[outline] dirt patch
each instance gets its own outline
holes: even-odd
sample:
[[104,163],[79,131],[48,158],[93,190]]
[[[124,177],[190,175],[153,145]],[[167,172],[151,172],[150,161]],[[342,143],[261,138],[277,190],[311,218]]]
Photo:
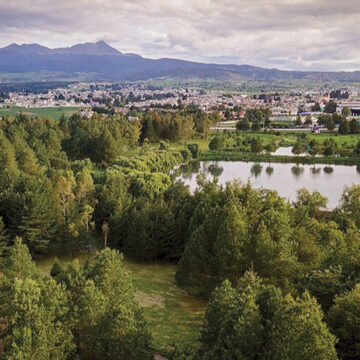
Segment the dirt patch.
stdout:
[[141,291],[136,291],[135,296],[137,300],[141,306],[146,307],[157,306],[162,308],[165,307],[164,300],[165,300],[163,296],[154,294],[148,294]]

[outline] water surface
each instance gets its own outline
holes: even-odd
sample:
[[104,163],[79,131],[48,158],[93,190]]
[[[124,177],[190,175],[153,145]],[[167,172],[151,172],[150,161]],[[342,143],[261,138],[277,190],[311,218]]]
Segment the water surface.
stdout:
[[187,164],[178,169],[180,175],[176,178],[181,180],[188,185],[193,192],[197,186],[196,176],[200,173],[205,174],[206,178],[210,180],[217,176],[221,184],[237,179],[245,183],[249,181],[254,188],[262,188],[276,190],[280,195],[292,201],[296,200],[296,191],[304,187],[310,191],[317,190],[328,199],[328,209],[334,209],[338,204],[342,193],[346,185],[360,184],[360,176],[356,166],[332,165],[325,165],[321,164],[311,165],[299,165],[286,163],[261,163],[237,161],[205,161]]

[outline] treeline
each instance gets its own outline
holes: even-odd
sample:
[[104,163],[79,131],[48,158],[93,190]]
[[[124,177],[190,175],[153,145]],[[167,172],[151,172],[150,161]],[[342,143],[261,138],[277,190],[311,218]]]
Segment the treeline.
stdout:
[[248,354],[243,358],[286,359],[336,359],[335,342],[340,357],[344,359],[357,358],[360,354],[356,346],[359,340],[358,333],[360,324],[356,319],[359,314],[359,309],[355,302],[360,300],[358,284],[360,279],[360,230],[358,198],[360,190],[358,186],[346,189],[339,206],[332,215],[326,215],[320,209],[326,206],[326,200],[318,192],[310,193],[305,190],[299,192],[297,201],[292,205],[288,204],[273,191],[255,190],[248,185],[228,184],[224,189],[213,183],[206,183],[201,190],[196,191],[193,210],[189,222],[188,237],[176,276],[178,283],[210,298],[203,329],[200,336],[200,349],[184,350],[188,357],[178,357],[189,359],[222,359],[225,355],[232,358],[239,354]]
[[[145,118],[161,125],[164,119],[178,118],[190,123],[191,115],[160,115],[148,112],[137,122],[131,122],[117,115],[113,117],[96,115],[91,119],[83,119],[76,116],[56,122],[47,118],[8,117],[0,122],[0,242],[2,265],[0,308],[2,355],[4,359],[32,359],[147,359],[150,340],[141,312],[134,301],[132,287],[122,264],[122,258],[116,251],[104,250],[88,265],[56,263],[51,272],[52,280],[37,273],[25,246],[35,255],[53,250],[89,250],[98,239],[129,256],[146,261],[161,259],[180,260],[176,277],[178,284],[210,300],[198,344],[174,353],[176,359],[221,359],[225,358],[264,359],[350,359],[359,357],[360,327],[359,291],[360,269],[360,186],[354,186],[345,190],[338,208],[330,214],[322,212],[327,202],[318,192],[299,191],[297,202],[290,204],[273,191],[252,189],[249,184],[232,183],[223,187],[198,177],[199,188],[193,193],[182,183],[176,182],[172,171],[177,165],[197,157],[200,151],[194,143],[179,151],[169,151],[165,142],[149,146],[143,135]],[[205,132],[198,132],[193,121],[192,133],[185,136],[205,136]],[[256,140],[246,144],[256,150]],[[298,142],[306,140],[299,136]]]
[[271,124],[270,118],[271,112],[269,108],[261,108],[259,109],[246,109],[246,111],[243,119],[236,123],[236,127],[238,130],[247,131],[251,129],[253,131],[259,131],[262,127],[269,128]]
[[[150,151],[144,148],[137,157],[124,157],[130,148],[135,146],[139,137],[139,125],[120,118],[95,115],[92,119],[82,119],[76,116],[67,121],[63,118],[58,125],[54,120],[46,118],[30,119],[23,114],[15,118],[8,117],[0,122],[0,241],[3,246],[10,244],[16,236],[20,236],[33,254],[45,253],[53,249],[60,250],[86,248],[91,248],[96,238],[92,233],[96,227],[100,232],[103,224],[109,221],[110,214],[119,214],[115,210],[121,207],[121,198],[126,206],[141,197],[152,199],[163,193],[171,185],[171,179],[167,173],[176,165],[192,158],[192,152],[186,148],[178,152],[170,152],[166,149]],[[189,146],[195,156],[197,147]],[[114,164],[105,170],[106,164]]]
[[135,293],[129,276],[124,268],[122,256],[117,251],[106,249],[101,252],[89,263],[82,265],[75,261],[70,264],[55,263],[51,271],[51,277],[46,277],[39,272],[28,251],[26,246],[22,244],[20,239],[16,239],[14,245],[6,250],[6,255],[1,262],[0,295],[0,321],[1,327],[0,336],[1,344],[0,359],[26,360],[117,359],[151,360],[152,356],[149,350],[151,337],[144,320],[142,311],[135,299]]
[[[252,189],[250,185],[229,184],[224,188],[200,178],[200,188],[193,194],[181,183],[173,183],[155,198],[141,197],[135,199],[115,215],[111,215],[109,240],[111,245],[120,249],[126,254],[141,260],[170,259],[180,259],[176,277],[177,283],[210,300],[203,329],[200,335],[199,345],[185,350],[178,349],[174,356],[181,359],[223,359],[224,355],[249,351],[249,358],[257,358],[269,353],[269,359],[286,358],[299,358],[312,359],[318,353],[322,354],[318,359],[336,359],[335,343],[340,358],[345,359],[360,355],[355,345],[358,338],[353,329],[360,329],[360,324],[355,320],[359,313],[358,307],[348,308],[347,304],[360,296],[357,286],[360,279],[360,210],[357,204],[360,188],[356,186],[346,189],[338,208],[331,214],[324,213],[321,209],[326,206],[326,200],[317,192],[300,191],[295,204],[289,204],[274,191]],[[284,328],[290,329],[287,337],[278,339]],[[287,311],[294,315],[285,317]],[[229,337],[233,339],[230,346],[228,342]],[[306,354],[299,349],[307,348]]]
[[220,120],[218,113],[206,114],[200,111],[194,111],[190,108],[186,108],[185,110],[174,112],[168,112],[161,114],[158,112],[145,112],[142,117],[141,122],[142,126],[140,138],[141,142],[147,141],[154,142],[161,140],[169,140],[171,141],[186,140],[190,139],[195,136],[205,138],[205,139],[209,136],[211,126]]
[[95,114],[90,118],[82,118],[78,115],[74,115],[68,120],[63,116],[60,120],[59,127],[63,135],[62,148],[69,156],[71,160],[81,160],[87,158],[96,163],[111,163],[119,156],[127,152],[129,148],[137,146],[140,133],[140,125],[139,121],[135,121],[131,122],[121,115],[110,116]]

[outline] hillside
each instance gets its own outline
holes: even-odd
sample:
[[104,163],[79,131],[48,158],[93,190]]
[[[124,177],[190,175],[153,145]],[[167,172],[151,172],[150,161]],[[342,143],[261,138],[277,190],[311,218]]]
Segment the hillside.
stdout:
[[334,81],[345,82],[360,82],[360,71],[350,72],[314,72],[284,71],[276,69],[270,69],[246,65],[207,64],[176,59],[164,58],[154,60],[145,58],[135,54],[124,54],[102,41],[95,43],[78,44],[71,47],[52,49],[36,44],[25,44],[21,45],[13,44],[0,49],[0,82],[3,74],[17,74],[18,81],[27,80],[25,74],[41,72],[46,72],[52,75],[52,79],[59,80],[81,75],[84,79],[95,80],[131,81],[164,78],[170,78],[189,79],[194,78],[201,79],[265,81],[267,82],[293,80],[330,82]]

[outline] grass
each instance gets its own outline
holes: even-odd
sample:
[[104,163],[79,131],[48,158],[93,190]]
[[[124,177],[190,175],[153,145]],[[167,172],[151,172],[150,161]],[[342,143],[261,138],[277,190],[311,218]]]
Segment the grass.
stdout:
[[[175,343],[180,345],[188,343],[193,343],[197,336],[202,324],[206,303],[205,301],[190,295],[184,290],[178,287],[175,282],[176,265],[168,263],[139,263],[125,258],[124,263],[131,275],[136,293],[136,297],[140,304],[144,309],[144,315],[148,323],[149,329],[153,337],[152,347],[158,352],[165,355],[172,349]],[[56,257],[52,256],[36,260],[38,268],[46,275],[49,276],[52,265]],[[76,258],[81,264],[90,259],[95,255],[85,254],[76,255]],[[68,256],[58,256],[58,259],[66,262],[74,260],[74,257]]]
[[4,108],[0,107],[0,117],[10,115],[15,116],[22,113],[31,117],[40,116],[51,117],[55,119],[55,120],[59,120],[63,113],[66,117],[69,117],[78,111],[79,107],[50,107],[32,108],[16,107]]
[[137,297],[140,303],[144,308],[145,317],[148,321],[150,330],[153,336],[153,347],[161,353],[165,353],[173,347],[174,343],[178,344],[193,343],[197,336],[202,324],[206,302],[188,294],[186,291],[178,287],[175,282],[176,265],[167,263],[137,263],[126,259],[125,263],[132,276],[134,286],[137,291]]

